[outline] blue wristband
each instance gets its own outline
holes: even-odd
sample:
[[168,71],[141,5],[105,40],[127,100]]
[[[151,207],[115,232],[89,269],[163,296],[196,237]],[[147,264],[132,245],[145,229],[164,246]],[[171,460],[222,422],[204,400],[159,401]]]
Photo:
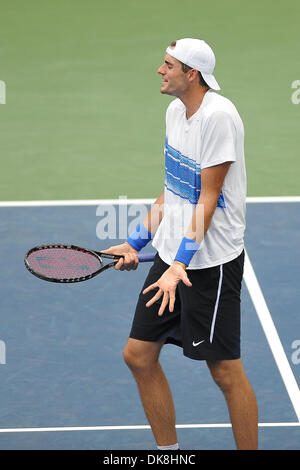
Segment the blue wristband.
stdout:
[[135,250],[139,251],[147,245],[148,243],[153,237],[152,235],[143,224],[141,221],[136,228],[135,232],[132,233],[127,239],[127,243],[129,243]]
[[182,240],[177,252],[176,256],[174,261],[178,261],[183,263],[187,266],[188,266],[191,260],[194,255],[198,250],[200,246],[201,245],[197,242],[193,240],[186,237],[185,236]]

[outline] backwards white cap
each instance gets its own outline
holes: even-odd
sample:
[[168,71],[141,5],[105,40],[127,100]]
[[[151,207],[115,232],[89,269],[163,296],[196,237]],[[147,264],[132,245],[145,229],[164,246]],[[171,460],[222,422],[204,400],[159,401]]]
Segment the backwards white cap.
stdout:
[[170,45],[165,52],[188,66],[201,72],[203,78],[210,88],[216,90],[220,90],[220,87],[213,74],[216,62],[214,53],[208,44],[204,40],[189,38],[176,40],[176,45],[173,49]]

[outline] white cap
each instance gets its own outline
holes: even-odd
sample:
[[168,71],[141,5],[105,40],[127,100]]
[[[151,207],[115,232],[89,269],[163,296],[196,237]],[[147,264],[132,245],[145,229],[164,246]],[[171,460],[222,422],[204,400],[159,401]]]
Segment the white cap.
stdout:
[[173,49],[170,45],[167,49],[166,53],[183,63],[201,72],[203,78],[210,88],[216,90],[220,90],[220,87],[213,75],[216,61],[215,56],[211,48],[205,41],[199,39],[185,38],[176,41],[176,45]]

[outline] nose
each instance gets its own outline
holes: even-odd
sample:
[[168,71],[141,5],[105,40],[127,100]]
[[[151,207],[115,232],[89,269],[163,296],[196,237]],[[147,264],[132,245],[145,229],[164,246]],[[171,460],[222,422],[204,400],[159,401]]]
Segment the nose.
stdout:
[[164,65],[162,65],[158,68],[157,73],[163,75],[164,73]]

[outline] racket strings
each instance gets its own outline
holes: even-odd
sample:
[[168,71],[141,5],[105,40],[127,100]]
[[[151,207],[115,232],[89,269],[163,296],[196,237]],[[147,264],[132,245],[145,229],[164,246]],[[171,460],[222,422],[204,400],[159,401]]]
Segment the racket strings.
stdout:
[[77,250],[64,248],[50,248],[46,249],[41,249],[30,254],[28,258],[30,264],[34,271],[49,278],[58,279],[64,279],[84,277],[92,274],[99,270],[102,266],[100,259],[95,256],[95,255]]

